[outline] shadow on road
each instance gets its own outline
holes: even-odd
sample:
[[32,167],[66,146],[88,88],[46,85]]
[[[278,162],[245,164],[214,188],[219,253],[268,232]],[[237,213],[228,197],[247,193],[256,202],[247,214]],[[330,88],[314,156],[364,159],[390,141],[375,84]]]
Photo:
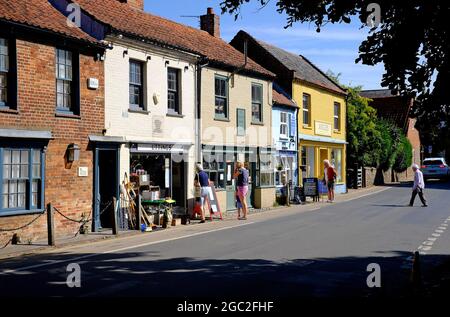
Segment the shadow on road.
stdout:
[[[185,258],[161,259],[157,252],[137,252],[117,254],[61,254],[25,260],[17,268],[59,261],[65,261],[46,266],[31,268],[5,274],[3,270],[14,268],[13,264],[0,266],[1,296],[54,296],[75,297],[79,296],[98,297],[110,296],[187,297],[216,297],[220,296],[245,298],[263,296],[318,298],[341,297],[378,298],[392,297],[397,298],[413,295],[409,282],[412,264],[411,259],[412,252],[379,252],[373,257],[350,257],[299,259],[287,261],[272,261],[260,259],[207,259]],[[68,264],[74,262],[81,266],[81,288],[69,288],[66,284],[68,273],[66,269]],[[381,288],[368,288],[367,278],[371,272],[366,271],[370,263],[379,264],[381,269]],[[438,263],[442,263],[443,255],[428,255],[422,261],[422,271],[430,270]]]

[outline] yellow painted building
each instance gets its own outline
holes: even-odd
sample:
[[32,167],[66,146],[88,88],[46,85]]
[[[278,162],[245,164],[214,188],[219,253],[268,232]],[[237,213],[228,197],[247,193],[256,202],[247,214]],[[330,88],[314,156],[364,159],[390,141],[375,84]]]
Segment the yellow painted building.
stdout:
[[324,166],[323,162],[326,158],[334,165],[338,173],[336,187],[336,192],[346,192],[346,105],[345,94],[320,87],[298,79],[294,79],[292,88],[294,101],[300,106],[300,113],[298,122],[299,140],[299,150],[300,178],[311,177],[323,178],[324,174]]

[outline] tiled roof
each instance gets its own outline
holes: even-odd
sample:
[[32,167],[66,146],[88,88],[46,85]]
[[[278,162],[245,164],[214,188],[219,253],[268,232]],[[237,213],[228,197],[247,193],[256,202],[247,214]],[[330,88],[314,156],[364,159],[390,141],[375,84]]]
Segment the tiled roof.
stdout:
[[[206,32],[192,27],[187,26],[135,9],[124,3],[114,0],[75,0],[81,7],[85,11],[101,22],[110,26],[117,31],[154,41],[161,44],[199,54],[206,57],[211,61],[215,62],[236,68],[242,66],[244,62],[244,58],[243,54],[221,39],[213,36]],[[274,77],[272,73],[267,70],[253,61],[249,59],[245,70],[257,73],[265,76]]]
[[284,105],[294,107],[296,107],[295,103],[291,100],[281,93],[277,92],[274,88],[273,91],[273,100],[274,104]]
[[335,83],[316,66],[303,56],[294,54],[260,40],[256,39],[246,32],[241,30],[239,33],[244,36],[251,39],[264,49],[287,68],[294,72],[294,77],[305,82],[310,83],[335,92],[341,94],[346,94],[345,90]]
[[393,95],[390,89],[377,89],[375,90],[364,90],[360,92],[360,95],[363,97],[372,99],[375,98],[385,98],[396,97],[396,95]]
[[412,98],[409,98],[398,95],[393,95],[390,90],[386,89],[382,89],[380,90],[369,90],[361,91],[360,94],[363,97],[372,99],[369,104],[377,110],[377,115],[379,117],[392,122],[400,128],[406,132],[408,124],[408,120],[410,113],[412,105]]
[[68,27],[66,17],[59,12],[46,0],[0,0],[0,20],[3,20],[38,28],[43,30],[52,32],[75,39],[98,44],[96,40],[76,27]]

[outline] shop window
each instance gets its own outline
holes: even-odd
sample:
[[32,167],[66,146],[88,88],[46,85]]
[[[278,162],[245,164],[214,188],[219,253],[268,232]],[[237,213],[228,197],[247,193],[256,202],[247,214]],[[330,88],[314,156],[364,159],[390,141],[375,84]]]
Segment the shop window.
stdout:
[[0,38],[0,108],[17,109],[16,102],[17,96],[16,83],[17,85],[16,66],[15,41],[10,39]]
[[304,93],[303,96],[303,125],[306,126],[311,126],[311,96],[308,94]]
[[306,178],[313,177],[314,177],[315,171],[315,163],[314,165],[315,159],[315,154],[314,156],[315,151],[314,147],[308,147],[302,146],[301,149],[301,166],[303,166],[302,177],[308,177]]
[[216,76],[215,79],[215,117],[219,119],[227,119],[228,117],[228,81],[226,77],[220,76]]
[[129,92],[129,97],[130,109],[132,110],[145,111],[144,98],[144,63],[139,61],[130,60],[129,69],[130,73]]
[[43,209],[43,172],[44,166],[43,157],[43,153],[41,149],[29,148],[0,148],[1,181],[0,212],[0,216],[5,215]]
[[263,89],[262,85],[258,84],[252,84],[252,89],[251,93],[252,99],[252,122],[257,123],[261,123],[262,121],[262,114],[263,94]]
[[336,102],[334,104],[334,130],[339,131],[341,130],[340,124],[341,120],[341,107],[340,103]]
[[283,138],[288,138],[288,117],[287,113],[283,112],[281,112],[280,115],[280,137]]
[[180,70],[173,68],[168,68],[168,114],[181,114],[180,99],[181,86],[180,83]]
[[78,74],[79,70],[78,63],[78,55],[70,51],[61,49],[56,49],[56,108],[57,112],[75,114],[79,114],[79,87]]
[[204,170],[208,175],[210,180],[214,183],[216,188],[221,189],[225,189],[225,163],[221,161],[215,159],[209,162],[205,161],[204,160],[203,166]]
[[270,154],[260,154],[260,156],[259,163],[257,167],[257,171],[259,175],[259,179],[257,183],[257,186],[262,186],[260,187],[269,186],[274,186],[274,167],[273,156]]
[[342,182],[342,149],[332,149],[331,154],[332,163],[336,169],[337,177],[336,181],[338,182]]

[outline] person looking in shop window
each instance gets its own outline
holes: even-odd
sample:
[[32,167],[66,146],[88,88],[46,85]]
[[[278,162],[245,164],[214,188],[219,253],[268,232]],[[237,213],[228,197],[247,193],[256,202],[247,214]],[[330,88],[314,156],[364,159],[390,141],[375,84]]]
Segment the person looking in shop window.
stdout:
[[200,223],[205,223],[206,203],[206,199],[209,199],[211,190],[210,185],[210,183],[208,175],[203,169],[202,165],[201,164],[197,164],[196,169],[196,175],[194,181],[194,185],[195,187],[200,188],[201,208],[201,219]]

